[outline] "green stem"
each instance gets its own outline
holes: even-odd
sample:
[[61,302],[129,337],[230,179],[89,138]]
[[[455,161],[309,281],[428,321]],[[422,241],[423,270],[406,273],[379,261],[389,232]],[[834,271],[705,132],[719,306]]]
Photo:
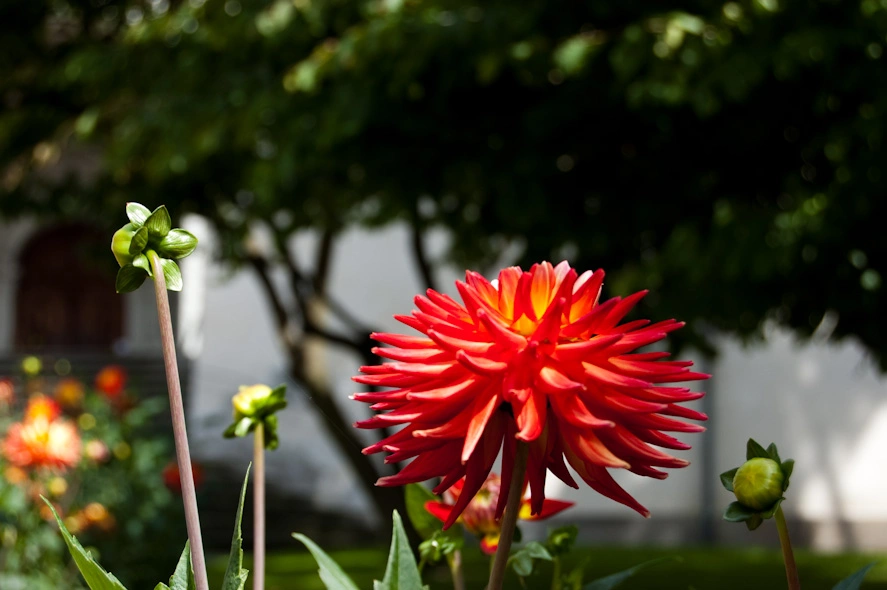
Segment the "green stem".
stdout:
[[254,555],[253,570],[254,590],[264,590],[265,560],[265,475],[264,452],[264,424],[259,422],[254,432],[254,469],[253,473],[254,483],[253,499],[254,503],[254,546],[253,551]]
[[525,442],[517,441],[511,479],[505,511],[501,523],[500,539],[494,559],[491,571],[487,590],[502,590],[504,577],[518,515],[521,507],[524,480],[526,472],[529,447]]
[[779,535],[783,556],[789,590],[800,590],[800,585],[797,567],[795,562],[788,530],[783,511],[780,505],[775,512],[775,519]]
[[561,575],[561,566],[559,557],[555,556],[553,560],[552,590],[562,590]]
[[452,578],[454,590],[465,590],[465,585],[462,564],[462,555],[460,550],[456,549],[451,555],[448,561]]
[[179,469],[186,524],[190,544],[191,558],[197,590],[209,590],[196,495],[188,442],[172,324],[172,320],[165,280],[159,256],[150,250],[148,254],[152,266],[156,300],[167,383],[177,462]]

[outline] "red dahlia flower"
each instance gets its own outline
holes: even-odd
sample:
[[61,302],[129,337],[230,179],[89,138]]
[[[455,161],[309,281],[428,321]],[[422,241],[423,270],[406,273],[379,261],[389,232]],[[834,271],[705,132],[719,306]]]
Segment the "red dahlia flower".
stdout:
[[[481,488],[467,505],[459,518],[467,531],[480,538],[480,545],[483,552],[489,555],[495,554],[499,544],[501,525],[495,514],[501,491],[500,476],[491,473]],[[442,521],[447,522],[451,513],[463,490],[464,479],[460,479],[444,495],[445,502],[429,501],[424,505],[427,511]],[[546,519],[572,506],[572,502],[548,499],[544,500],[541,512],[536,515],[532,515],[529,500],[522,499],[518,519],[531,521]]]
[[[708,375],[689,371],[690,361],[668,361],[666,352],[633,352],[657,341],[684,325],[671,319],[651,325],[647,319],[618,324],[646,292],[599,302],[604,271],[578,275],[565,261],[555,267],[545,261],[526,272],[517,267],[505,268],[493,284],[475,272],[466,272],[466,282],[456,282],[463,304],[432,290],[416,298],[412,315],[394,317],[422,334],[418,337],[379,332],[371,337],[391,347],[375,348],[375,353],[394,362],[360,368],[364,374],[353,379],[362,384],[395,388],[384,392],[357,393],[352,397],[383,413],[355,424],[363,429],[405,425],[401,430],[364,450],[365,454],[388,451],[387,463],[415,459],[396,475],[380,478],[377,485],[392,486],[442,477],[434,492],[440,494],[465,476],[464,489],[446,522],[450,526],[481,487],[502,448],[502,486],[508,490],[518,440],[529,444],[527,479],[531,490],[531,512],[538,515],[543,509],[545,480],[548,470],[571,487],[578,487],[566,466],[570,465],[592,489],[647,516],[649,512],[613,480],[607,468],[623,468],[644,476],[663,479],[668,475],[657,468],[685,467],[689,462],[668,455],[657,447],[682,450],[691,448],[664,432],[701,432],[704,428],[678,419],[706,420],[706,415],[678,404],[703,396],[686,388],[659,384],[705,379]],[[507,493],[500,496],[497,514],[502,514]]]

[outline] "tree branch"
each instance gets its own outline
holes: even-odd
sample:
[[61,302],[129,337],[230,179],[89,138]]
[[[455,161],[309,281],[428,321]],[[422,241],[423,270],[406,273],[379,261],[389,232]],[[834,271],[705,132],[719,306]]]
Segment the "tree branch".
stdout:
[[414,208],[411,223],[411,241],[413,258],[426,289],[435,289],[436,282],[433,276],[433,269],[428,260],[422,233],[425,228],[417,209]]

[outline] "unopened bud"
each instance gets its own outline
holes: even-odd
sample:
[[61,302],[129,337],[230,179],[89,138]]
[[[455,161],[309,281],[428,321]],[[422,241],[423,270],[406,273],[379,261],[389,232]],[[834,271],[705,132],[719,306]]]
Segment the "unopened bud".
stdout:
[[132,223],[128,223],[114,233],[111,246],[112,252],[119,265],[122,267],[132,262],[134,257],[130,253],[130,244],[138,228],[135,227]]
[[771,459],[757,457],[749,460],[737,470],[733,479],[733,491],[738,501],[742,504],[755,510],[762,510],[771,506],[783,495],[785,478],[782,469],[778,463]]
[[244,386],[240,388],[237,394],[233,396],[232,401],[234,411],[235,419],[254,416],[258,410],[262,408],[263,404],[268,398],[272,392],[271,388],[265,385],[255,385],[251,386]]

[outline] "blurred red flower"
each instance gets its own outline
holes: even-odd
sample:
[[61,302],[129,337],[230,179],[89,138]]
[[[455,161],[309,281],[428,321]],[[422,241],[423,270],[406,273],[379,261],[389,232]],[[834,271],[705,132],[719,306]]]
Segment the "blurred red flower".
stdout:
[[81,456],[81,442],[79,434],[73,423],[64,419],[48,420],[42,416],[35,419],[17,423],[11,425],[3,442],[3,454],[11,465],[24,468],[47,468],[63,471],[77,465]]
[[[371,337],[391,347],[373,349],[377,354],[395,362],[363,367],[355,381],[371,386],[392,387],[392,391],[359,393],[352,396],[382,413],[355,425],[364,429],[406,425],[400,431],[365,449],[364,453],[389,452],[387,463],[415,459],[396,475],[380,478],[378,485],[392,486],[442,477],[434,492],[440,494],[465,476],[464,488],[444,526],[452,524],[483,484],[502,448],[502,486],[509,488],[517,441],[529,442],[528,477],[532,514],[543,510],[545,478],[548,470],[570,486],[578,487],[567,468],[568,463],[592,489],[647,516],[649,512],[614,481],[607,468],[625,468],[637,474],[662,479],[668,475],[657,467],[682,467],[689,464],[656,448],[689,449],[665,431],[700,432],[705,428],[676,419],[706,420],[706,415],[678,404],[703,397],[683,387],[658,385],[709,378],[704,374],[689,371],[690,361],[667,361],[668,352],[632,352],[662,339],[683,325],[672,319],[653,324],[644,319],[619,324],[646,292],[599,303],[604,271],[577,273],[565,261],[555,267],[545,261],[524,272],[516,266],[502,270],[494,284],[475,272],[466,272],[466,282],[456,282],[463,304],[433,290],[415,298],[416,309],[411,316],[395,316],[398,320],[421,333],[421,337],[378,332]],[[507,494],[502,494],[496,513],[501,514]]]
[[[457,520],[461,521],[466,530],[479,538],[482,551],[489,555],[495,554],[499,542],[501,527],[496,515],[496,510],[501,490],[500,476],[491,473],[480,489],[467,505]],[[464,479],[459,479],[444,495],[444,502],[429,501],[425,505],[426,510],[442,521],[447,522],[463,490]],[[532,521],[546,519],[572,506],[573,502],[545,499],[540,514],[532,515],[529,499],[523,499],[518,516],[519,519]]]
[[[175,461],[171,461],[164,468],[162,472],[163,483],[169,490],[177,494],[182,494],[182,489],[180,475],[180,471],[178,465]],[[202,485],[204,478],[203,470],[201,465],[192,461],[192,472],[195,488],[199,488]]]
[[95,381],[95,388],[110,398],[117,398],[122,394],[125,388],[127,380],[127,375],[126,371],[122,366],[116,365],[110,365],[103,368],[97,375]]

